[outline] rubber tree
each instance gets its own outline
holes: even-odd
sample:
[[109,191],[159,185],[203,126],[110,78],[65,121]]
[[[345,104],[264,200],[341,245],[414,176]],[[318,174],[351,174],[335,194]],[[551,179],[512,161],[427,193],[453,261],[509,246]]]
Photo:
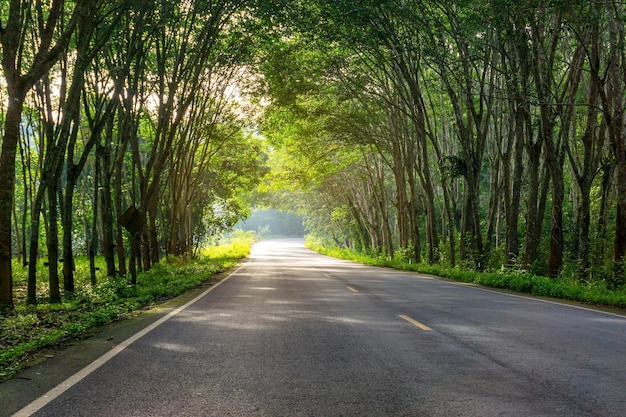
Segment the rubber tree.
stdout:
[[2,68],[6,84],[8,101],[4,124],[4,133],[0,155],[0,308],[13,308],[11,254],[12,239],[11,228],[11,217],[15,188],[15,163],[25,97],[34,84],[52,68],[65,50],[74,31],[79,14],[91,2],[79,0],[75,2],[61,0],[24,2],[20,0],[9,0],[8,5],[8,13],[1,15],[5,22],[0,22],[0,43],[2,47]]
[[[149,156],[145,162],[140,159],[135,160],[138,170],[141,199],[140,210],[147,214],[147,226],[143,235],[143,257],[144,269],[149,270],[153,262],[159,262],[160,252],[157,226],[159,193],[166,173],[172,150],[177,146],[178,131],[182,128],[195,97],[196,91],[202,87],[203,75],[213,64],[211,60],[215,58],[221,45],[219,41],[220,37],[230,24],[234,14],[240,11],[245,2],[241,0],[197,0],[184,7],[170,3],[162,3],[156,12],[161,16],[154,38],[154,52],[153,59],[156,82],[154,94],[157,99],[156,120],[152,129]],[[135,140],[131,145],[134,156],[139,157],[139,143]]]
[[605,44],[609,46],[604,59],[604,68],[600,68],[599,62],[592,62],[591,71],[593,77],[601,86],[599,93],[602,111],[606,120],[610,142],[615,157],[616,195],[616,200],[617,209],[615,223],[614,255],[613,259],[615,267],[612,281],[609,286],[615,288],[625,283],[624,270],[624,265],[626,261],[626,115],[624,97],[626,90],[626,28],[625,24],[626,8],[623,3],[616,1],[610,1],[603,4],[603,8],[607,21],[607,38]]

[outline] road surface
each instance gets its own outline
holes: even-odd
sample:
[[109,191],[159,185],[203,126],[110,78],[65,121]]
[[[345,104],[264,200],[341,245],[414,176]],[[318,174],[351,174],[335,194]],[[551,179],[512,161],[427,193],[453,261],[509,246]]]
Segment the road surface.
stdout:
[[[133,324],[121,344],[120,335],[113,333],[97,345],[109,344],[104,356],[84,369],[73,356],[88,357],[84,347],[77,353],[65,353],[0,386],[0,400],[9,403],[7,415],[66,416],[446,416],[626,416],[626,318],[618,315],[502,293],[398,271],[367,267],[314,254],[303,247],[301,240],[272,240],[256,243],[249,261],[224,281],[196,299]],[[11,390],[19,391],[21,404],[7,400]],[[67,380],[51,382],[50,373]]]

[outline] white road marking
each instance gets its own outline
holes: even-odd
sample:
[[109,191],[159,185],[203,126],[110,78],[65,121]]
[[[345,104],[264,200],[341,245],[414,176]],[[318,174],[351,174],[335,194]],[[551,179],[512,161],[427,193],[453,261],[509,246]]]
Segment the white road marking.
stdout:
[[82,369],[55,387],[14,414],[12,417],[26,417],[30,416],[55,399],[83,379],[95,371],[133,343],[164,323],[174,316],[198,301],[231,277],[239,272],[246,264],[243,264],[228,276],[216,284],[212,286],[190,301],[174,310],[149,326],[123,341]]
[[[536,297],[542,297],[529,294],[519,293],[519,294],[500,291],[475,284],[450,281],[443,281],[441,282],[446,282],[457,285],[463,285],[480,291],[489,292],[494,294],[498,294],[510,297],[550,304],[558,306],[567,307],[594,313],[611,316],[623,319],[626,319],[626,315],[603,310],[596,308],[587,307],[579,305],[566,303],[567,300],[561,301],[557,299],[552,300]],[[575,300],[568,300],[574,303],[580,302]]]

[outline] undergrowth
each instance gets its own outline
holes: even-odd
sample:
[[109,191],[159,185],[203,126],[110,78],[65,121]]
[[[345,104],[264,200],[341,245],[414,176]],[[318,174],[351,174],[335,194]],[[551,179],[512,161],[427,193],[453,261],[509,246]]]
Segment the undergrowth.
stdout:
[[[25,301],[26,287],[26,274],[16,262],[13,267],[14,278],[15,310],[0,316],[0,381],[8,379],[30,362],[36,353],[69,340],[84,338],[100,326],[127,317],[136,311],[153,306],[162,301],[179,295],[212,279],[219,273],[234,267],[239,260],[248,256],[254,236],[244,236],[220,245],[204,249],[197,259],[187,259],[170,256],[154,266],[150,271],[137,274],[137,285],[130,285],[126,276],[106,277],[99,271],[97,286],[90,285],[87,259],[77,258],[76,263],[76,291],[72,294],[65,294],[62,304],[49,304],[45,297],[47,286],[44,282],[44,277],[39,277],[37,305],[27,305]],[[99,259],[100,271],[104,270],[103,260]]]
[[480,272],[464,269],[447,267],[436,265],[410,263],[378,257],[374,257],[351,250],[334,247],[328,247],[312,242],[307,242],[307,246],[316,252],[341,259],[349,260],[364,264],[370,265],[424,273],[451,279],[457,281],[482,285],[494,288],[505,289],[528,294],[574,301],[601,306],[620,308],[626,308],[626,288],[611,290],[592,282],[581,282],[562,276],[555,279],[539,276],[520,270],[504,270],[496,272]]

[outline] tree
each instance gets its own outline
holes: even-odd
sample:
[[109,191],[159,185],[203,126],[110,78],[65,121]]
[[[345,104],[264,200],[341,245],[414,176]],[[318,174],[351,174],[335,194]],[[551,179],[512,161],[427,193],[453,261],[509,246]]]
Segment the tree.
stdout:
[[604,3],[608,30],[607,36],[608,52],[606,57],[605,72],[601,73],[598,63],[592,61],[591,70],[592,76],[602,87],[599,92],[602,106],[602,110],[606,120],[609,138],[616,159],[616,194],[617,206],[613,261],[615,266],[611,287],[617,287],[624,283],[624,266],[626,254],[626,115],[624,108],[624,95],[626,91],[626,43],[625,39],[626,33],[624,19],[626,12],[624,5],[616,0]]
[[[20,136],[20,126],[25,97],[27,93],[39,79],[47,73],[58,60],[68,44],[80,14],[91,5],[89,1],[77,1],[73,9],[65,0],[54,0],[47,5],[40,1],[26,2],[19,0],[10,0],[5,22],[0,27],[0,43],[2,47],[2,66],[7,88],[8,108],[5,116],[4,133],[0,158],[0,306],[4,308],[13,308],[11,258],[11,217],[15,184],[15,163],[18,143]],[[35,53],[30,57],[31,47],[33,41]],[[71,12],[70,16],[66,16],[64,12]]]
[[[348,146],[374,145],[361,155],[361,163],[366,164],[376,152],[389,174],[369,167],[375,178],[394,178],[393,198],[386,197],[378,186],[376,206],[387,206],[395,246],[408,246],[407,230],[411,230],[416,242],[425,235],[430,252],[440,230],[445,238],[450,236],[449,259],[454,261],[456,232],[462,257],[481,268],[497,266],[502,252],[506,263],[539,271],[547,258],[545,271],[554,278],[561,272],[567,252],[575,253],[586,270],[591,219],[590,192],[596,187],[603,189],[599,228],[601,234],[610,210],[611,161],[605,147],[608,124],[618,94],[613,86],[604,103],[598,91],[618,84],[608,65],[594,67],[594,45],[615,45],[611,51],[620,50],[620,24],[607,31],[609,16],[620,16],[622,8],[579,1],[546,3],[533,0],[517,4],[504,0],[486,2],[445,0],[430,2],[404,0],[385,2],[291,2],[278,17],[284,24],[268,48],[278,50],[263,69],[275,107],[319,127],[319,132],[302,138],[330,136]],[[367,228],[367,210],[354,200],[332,193],[342,215]],[[564,212],[575,212],[577,243],[571,246]],[[426,228],[410,227],[409,222],[425,213]],[[620,61],[615,52],[606,53],[606,63]],[[387,222],[381,217],[378,233],[384,234]],[[301,103],[333,103],[306,107]],[[550,224],[549,235],[542,232],[545,224]],[[575,179],[576,188],[569,188],[569,179]],[[506,236],[504,248],[499,236]],[[429,170],[438,161],[436,172]],[[619,141],[611,139],[615,150]],[[327,123],[313,122],[314,117]],[[443,207],[440,214],[433,207]],[[603,172],[601,185],[597,178]]]
[[[170,156],[177,143],[178,134],[204,78],[203,76],[219,53],[220,37],[231,22],[231,18],[244,2],[240,1],[215,0],[194,2],[187,8],[165,3],[158,10],[161,20],[157,26],[154,41],[155,54],[153,62],[156,68],[156,89],[154,93],[157,98],[156,120],[152,130],[149,156],[145,162],[136,158],[135,163],[138,168],[141,198],[140,210],[147,215],[148,222],[143,237],[143,255],[144,269],[150,269],[151,264],[158,261],[160,252],[157,235],[157,198]],[[134,149],[133,153],[137,158],[139,144],[135,141],[131,145]]]

